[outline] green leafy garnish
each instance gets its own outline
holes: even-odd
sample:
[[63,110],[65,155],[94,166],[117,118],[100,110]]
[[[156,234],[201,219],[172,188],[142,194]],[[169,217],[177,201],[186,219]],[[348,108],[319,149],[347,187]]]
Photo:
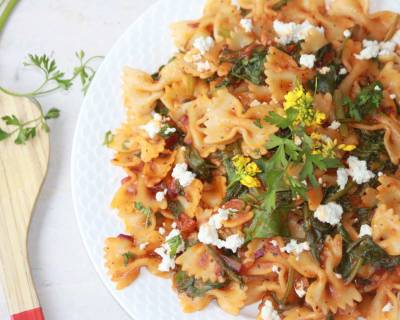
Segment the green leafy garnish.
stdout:
[[146,219],[145,224],[146,227],[148,227],[150,223],[150,219],[153,213],[151,209],[146,207],[140,202],[137,202],[137,200],[134,204],[135,209],[139,211],[140,212],[145,215]]
[[105,134],[104,138],[103,145],[108,146],[112,143],[114,138],[114,133],[113,135],[112,131],[107,131]]
[[173,127],[168,124],[164,124],[166,125],[163,125],[159,133],[159,135],[163,138],[168,138],[173,135],[177,132],[177,129]]
[[244,80],[247,80],[257,85],[261,85],[265,80],[264,67],[267,51],[265,47],[260,46],[255,48],[249,56],[242,57],[231,59],[225,60],[234,64],[226,79],[221,82],[217,87],[218,88],[229,86],[237,83]]
[[178,292],[183,293],[192,298],[201,297],[205,295],[209,291],[215,289],[219,289],[225,287],[228,283],[223,283],[203,282],[199,280],[194,277],[190,277],[185,271],[180,271],[175,274],[175,281],[177,288]]
[[263,126],[260,119],[255,119],[253,122],[255,126],[262,129],[263,127]]
[[181,204],[179,200],[168,200],[168,208],[174,216],[175,217],[177,218],[178,217],[184,212],[184,208],[182,204]]
[[123,254],[122,255],[124,259],[124,265],[127,266],[128,266],[129,262],[130,262],[135,259],[135,255],[131,252],[127,252]]
[[183,241],[180,235],[178,235],[173,237],[168,240],[167,241],[168,244],[170,249],[170,257],[175,257],[180,246],[182,245]]
[[360,93],[359,93],[356,98],[354,102],[348,97],[344,98],[343,104],[348,107],[348,113],[351,118],[357,121],[362,121],[366,117],[374,113],[378,109],[381,104],[383,97],[383,87],[382,83],[378,81],[374,81],[369,85],[361,89]]
[[318,72],[315,77],[308,82],[309,86],[311,90],[317,93],[329,93],[333,94],[342,81],[346,75],[340,75],[339,72],[342,66],[337,64],[328,64],[329,71],[324,74]]
[[197,150],[195,148],[187,146],[186,149],[185,153],[185,157],[189,167],[196,175],[198,177],[203,180],[207,181],[211,181],[212,177],[212,171],[217,167],[209,161],[201,157]]

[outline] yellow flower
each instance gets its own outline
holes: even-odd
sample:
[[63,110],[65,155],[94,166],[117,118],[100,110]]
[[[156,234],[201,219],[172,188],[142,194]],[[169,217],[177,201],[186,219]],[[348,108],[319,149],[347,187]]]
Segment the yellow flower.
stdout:
[[259,168],[255,162],[248,163],[245,169],[246,174],[250,175],[251,176],[255,176],[256,174],[261,172],[260,168]]
[[285,111],[292,108],[298,112],[295,124],[303,123],[307,126],[320,125],[326,119],[326,115],[323,113],[314,109],[313,102],[313,98],[311,94],[305,90],[301,84],[298,84],[294,90],[288,92],[285,96],[284,109]]
[[326,158],[331,158],[335,157],[335,148],[337,145],[337,140],[332,140],[329,136],[318,134],[320,133],[313,133],[311,134],[311,138],[313,141],[313,147],[312,154],[319,154]]
[[241,184],[249,188],[258,187],[262,184],[260,182],[256,177],[255,179],[256,174],[261,172],[261,171],[257,164],[251,161],[251,158],[240,155],[236,155],[232,160],[233,165],[235,169],[236,174]]
[[351,145],[341,144],[338,146],[338,149],[345,151],[350,152],[356,149],[357,147],[355,145]]
[[240,183],[243,185],[249,188],[253,188],[260,187],[261,184],[259,180],[258,179],[253,177],[249,175],[245,175],[241,178]]

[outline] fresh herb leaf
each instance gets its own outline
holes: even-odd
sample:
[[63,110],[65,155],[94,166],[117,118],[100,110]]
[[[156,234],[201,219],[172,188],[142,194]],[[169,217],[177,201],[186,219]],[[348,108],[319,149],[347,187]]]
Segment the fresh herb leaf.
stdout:
[[217,87],[218,88],[224,87],[235,84],[239,83],[240,81],[247,80],[257,85],[261,85],[265,80],[264,67],[267,51],[265,47],[259,46],[254,48],[250,55],[250,56],[241,57],[233,59],[227,61],[233,63],[233,66],[228,75]]
[[366,117],[374,113],[379,107],[383,99],[383,87],[382,83],[378,81],[374,81],[369,85],[361,89],[360,93],[359,93],[356,98],[354,102],[348,97],[344,98],[343,104],[348,107],[348,113],[351,118],[357,121],[362,121]]
[[52,119],[57,119],[60,115],[60,110],[56,108],[51,108],[46,114],[44,118],[47,120]]
[[128,266],[129,262],[130,262],[135,259],[135,255],[131,252],[127,252],[123,254],[122,255],[124,259],[124,265],[125,267]]
[[260,119],[255,119],[253,122],[255,126],[262,129],[263,127],[263,126]]
[[134,205],[135,209],[137,210],[146,216],[145,226],[148,227],[150,224],[150,219],[153,213],[151,209],[146,207],[140,202],[135,202]]
[[0,130],[0,141],[7,139],[10,135],[10,134],[1,129]]
[[173,237],[168,240],[167,241],[168,244],[170,249],[170,257],[175,257],[179,248],[182,244],[183,243],[182,239],[180,235],[178,235]]
[[269,116],[268,116],[264,118],[264,121],[271,124],[276,126],[281,129],[286,129],[292,126],[298,115],[298,111],[293,108],[291,108],[286,111],[286,117],[281,116],[275,112],[270,111]]
[[103,145],[108,146],[113,142],[114,136],[110,130],[106,132],[104,138]]
[[183,293],[192,298],[201,297],[205,295],[209,291],[215,289],[219,289],[225,287],[228,283],[213,283],[209,281],[207,282],[203,282],[199,280],[194,277],[190,277],[185,271],[180,271],[175,274],[175,281],[177,288],[178,292]]
[[156,104],[155,111],[157,113],[164,117],[167,117],[169,114],[169,109],[163,104],[161,100],[158,100]]
[[6,125],[13,126],[20,126],[20,122],[15,115],[10,115],[12,116],[6,116],[2,117],[3,122],[4,121]]
[[173,127],[168,124],[164,124],[166,125],[163,125],[159,133],[159,135],[163,138],[168,138],[175,134],[177,131],[177,129]]
[[186,149],[185,153],[185,157],[189,167],[196,175],[198,177],[203,180],[207,181],[211,181],[212,177],[212,171],[217,167],[209,161],[201,157],[197,150],[195,148],[187,146]]
[[177,218],[178,217],[184,212],[184,208],[180,202],[179,200],[168,200],[168,208],[174,216],[175,217]]
[[317,93],[329,93],[333,94],[345,77],[345,75],[340,75],[339,72],[342,66],[335,64],[329,64],[329,71],[324,74],[317,72],[315,78],[309,80],[308,84],[311,90]]
[[317,154],[305,153],[305,162],[302,170],[300,174],[300,180],[304,180],[308,178],[314,187],[318,187],[318,182],[314,174],[316,168],[320,169],[325,171],[325,170],[333,168],[337,168],[341,166],[340,160],[333,158],[324,158],[321,154]]

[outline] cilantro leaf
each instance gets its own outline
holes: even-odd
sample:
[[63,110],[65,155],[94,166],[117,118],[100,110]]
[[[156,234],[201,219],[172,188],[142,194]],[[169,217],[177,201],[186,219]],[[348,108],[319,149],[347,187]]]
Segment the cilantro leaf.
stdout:
[[146,207],[140,202],[136,202],[138,201],[134,202],[134,208],[146,216],[145,226],[148,227],[150,224],[150,219],[153,213],[151,209]]
[[3,116],[2,119],[5,123],[6,125],[13,126],[20,126],[20,122],[18,118],[14,115],[10,115],[12,116]]
[[293,125],[293,123],[297,117],[298,113],[298,111],[293,108],[291,108],[286,111],[286,117],[281,116],[275,112],[269,112],[269,116],[266,116],[264,119],[266,122],[276,126],[281,129],[286,129]]
[[186,148],[185,154],[185,158],[187,162],[189,167],[200,179],[208,181],[208,182],[212,180],[212,171],[217,168],[214,164],[207,160],[202,158],[196,149],[188,146]]
[[170,249],[170,257],[175,257],[179,248],[182,244],[183,243],[182,239],[180,235],[178,235],[173,237],[168,240],[167,241],[168,244]]
[[135,259],[135,255],[131,252],[129,251],[127,252],[122,254],[122,255],[124,259],[124,265],[125,267],[128,266],[129,262],[130,262]]
[[0,130],[0,141],[7,139],[10,135],[9,133],[1,129]]

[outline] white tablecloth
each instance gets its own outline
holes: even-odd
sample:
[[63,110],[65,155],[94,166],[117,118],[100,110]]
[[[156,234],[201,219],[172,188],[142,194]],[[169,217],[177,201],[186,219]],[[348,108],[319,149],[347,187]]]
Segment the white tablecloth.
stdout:
[[[70,158],[73,135],[82,100],[81,89],[77,86],[68,93],[58,93],[40,100],[47,108],[55,106],[62,110],[60,119],[51,123],[51,156],[48,176],[36,209],[32,224],[29,245],[33,275],[47,320],[80,320],[87,319],[110,320],[126,320],[130,319],[112,298],[100,281],[87,256],[80,237],[72,205],[70,185]],[[89,55],[105,55],[119,36],[146,8],[153,4],[154,0],[21,0],[0,39],[0,79],[1,85],[21,91],[30,91],[41,79],[37,73],[23,67],[22,62],[28,53],[44,53],[53,54],[62,70],[70,71],[75,63],[74,52],[83,48]],[[0,320],[9,318],[5,301],[0,289]]]

